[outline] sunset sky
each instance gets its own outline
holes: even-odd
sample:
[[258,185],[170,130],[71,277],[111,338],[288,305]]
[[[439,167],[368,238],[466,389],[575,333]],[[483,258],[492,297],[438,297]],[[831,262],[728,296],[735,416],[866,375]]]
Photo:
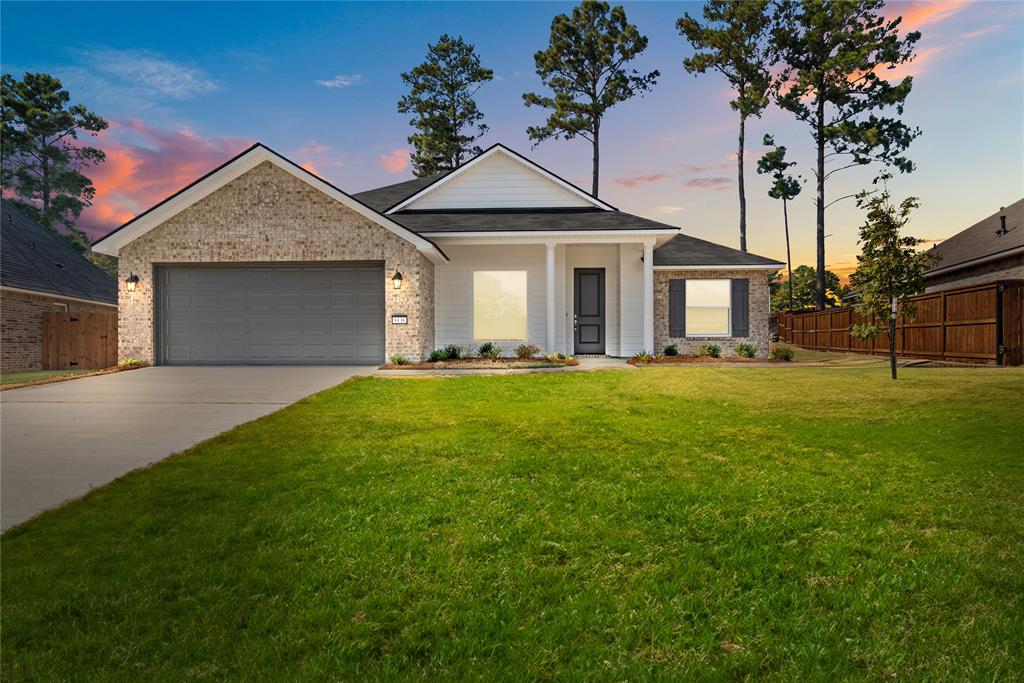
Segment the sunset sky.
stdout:
[[[351,193],[411,178],[406,141],[411,128],[395,107],[404,90],[398,74],[422,61],[427,42],[448,31],[475,44],[483,61],[497,76],[477,94],[490,131],[480,144],[502,142],[589,190],[590,146],[584,141],[549,141],[533,151],[524,129],[543,120],[542,111],[523,107],[521,93],[541,87],[533,67],[532,53],[546,45],[551,17],[572,7],[569,3],[159,4],[74,4],[4,2],[0,55],[4,72],[44,71],[60,77],[75,100],[110,120],[111,127],[94,142],[107,152],[107,162],[90,173],[97,189],[95,204],[83,216],[83,227],[98,237],[259,140]],[[916,76],[904,119],[924,131],[909,150],[919,170],[890,184],[896,196],[918,195],[923,203],[912,224],[912,233],[930,240],[945,238],[1024,195],[1024,2],[890,2],[885,13],[904,16],[904,26],[923,33],[915,63],[900,72]],[[601,197],[621,209],[678,226],[696,236],[738,247],[734,152],[738,123],[728,104],[731,94],[721,77],[686,75],[680,63],[691,51],[673,25],[682,12],[699,13],[699,3],[624,3],[628,16],[651,41],[636,68],[663,72],[653,93],[616,107],[603,124]],[[754,173],[763,133],[773,133],[809,178],[813,149],[809,131],[784,112],[772,107],[748,126],[748,226],[750,251],[783,259],[782,208],[767,196],[768,181]],[[854,263],[860,213],[850,199],[828,210],[828,263],[844,274]],[[814,262],[813,189],[809,184],[790,210],[795,264]],[[843,171],[828,186],[830,198],[865,188],[877,170]]]

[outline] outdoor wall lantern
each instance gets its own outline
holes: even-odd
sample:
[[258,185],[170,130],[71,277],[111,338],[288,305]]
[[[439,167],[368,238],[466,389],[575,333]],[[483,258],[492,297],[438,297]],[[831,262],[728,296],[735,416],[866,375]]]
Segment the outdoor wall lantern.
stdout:
[[392,278],[393,288],[397,290],[401,289],[402,285],[403,277],[400,272],[396,271]]
[[138,275],[131,273],[125,281],[126,285],[127,292],[133,292],[136,290],[136,286],[140,279]]

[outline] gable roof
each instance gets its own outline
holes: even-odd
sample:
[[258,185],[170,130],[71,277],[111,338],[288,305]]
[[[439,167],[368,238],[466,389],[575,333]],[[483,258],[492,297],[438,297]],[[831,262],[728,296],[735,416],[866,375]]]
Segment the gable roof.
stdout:
[[[925,277],[966,267],[981,260],[992,260],[1024,250],[1024,199],[1020,199],[1012,204],[994,213],[935,246],[927,252],[937,257]],[[1005,216],[1007,233],[1001,236],[998,232],[1001,226],[1000,216]]]
[[448,259],[436,244],[400,225],[378,211],[303,168],[261,143],[256,143],[236,156],[129,221],[93,244],[93,251],[117,256],[120,248],[264,162],[268,162],[287,172],[363,216],[414,244],[418,249],[434,262],[443,262]]
[[410,211],[391,214],[394,219],[415,232],[426,235],[449,235],[467,233],[561,232],[634,231],[648,231],[675,234],[680,228],[618,211],[607,211],[595,208],[538,209],[523,209]]
[[440,173],[401,182],[353,194],[352,196],[358,200],[378,211],[383,212],[407,198],[425,188],[446,175],[452,171],[445,171]]
[[666,268],[677,267],[715,267],[719,266],[749,268],[761,267],[766,269],[781,268],[784,264],[775,260],[735,249],[680,233],[670,241],[654,250],[654,266]]
[[60,237],[38,225],[6,200],[0,200],[0,286],[116,305],[118,300],[116,281],[85,258]]
[[471,173],[473,169],[495,156],[502,156],[513,161],[575,196],[586,206],[591,206],[612,212],[616,208],[610,205],[526,158],[500,143],[496,143],[469,161],[447,173],[441,174],[434,181],[415,191],[385,211],[386,214],[392,214],[407,208],[413,208],[414,204],[427,195],[443,188],[448,184]]

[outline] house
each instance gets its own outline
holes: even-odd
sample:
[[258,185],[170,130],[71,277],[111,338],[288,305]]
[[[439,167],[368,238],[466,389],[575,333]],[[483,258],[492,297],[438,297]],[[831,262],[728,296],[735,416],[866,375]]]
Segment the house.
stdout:
[[936,257],[925,276],[926,291],[930,292],[990,282],[998,280],[1024,279],[1024,198],[1003,208],[935,246],[928,252]]
[[6,200],[0,200],[0,372],[42,370],[43,342],[43,313],[51,311],[90,312],[117,312],[117,283],[59,237],[38,225]]
[[755,345],[762,356],[768,352],[769,274],[783,264],[681,234],[680,229],[620,211],[502,145],[494,145],[453,171],[350,195],[259,143],[96,242],[94,250],[120,257],[120,355],[162,364],[316,363],[379,363],[394,353],[421,360],[437,345],[497,342],[507,351],[527,341],[549,352],[625,356],[675,343],[685,352],[713,340],[726,350],[743,341]]

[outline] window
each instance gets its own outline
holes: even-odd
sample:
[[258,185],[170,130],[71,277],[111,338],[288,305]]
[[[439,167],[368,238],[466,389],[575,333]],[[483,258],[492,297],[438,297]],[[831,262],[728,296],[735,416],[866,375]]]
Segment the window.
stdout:
[[730,280],[711,280],[689,279],[686,283],[686,336],[730,336]]
[[473,276],[473,296],[474,340],[510,341],[527,339],[527,271],[474,271]]

